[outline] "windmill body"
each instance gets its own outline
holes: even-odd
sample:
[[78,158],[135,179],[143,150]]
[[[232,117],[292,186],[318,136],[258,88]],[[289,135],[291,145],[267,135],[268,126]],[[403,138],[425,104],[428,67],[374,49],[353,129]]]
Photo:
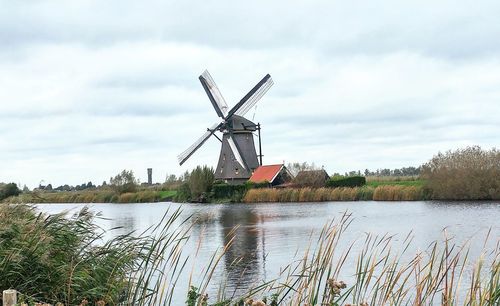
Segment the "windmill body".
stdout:
[[268,73],[261,81],[230,110],[216,85],[209,73],[206,70],[199,78],[201,83],[211,102],[217,114],[223,120],[219,123],[214,123],[200,138],[181,154],[178,157],[180,166],[188,159],[213,135],[218,132],[222,132],[222,138],[217,137],[221,142],[221,148],[218,163],[215,172],[215,178],[231,184],[236,184],[243,183],[249,179],[255,169],[260,165],[258,160],[254,141],[253,134],[260,126],[243,117],[260,99],[274,83]]
[[223,132],[222,143],[218,164],[215,173],[215,178],[221,180],[228,181],[226,182],[236,184],[247,181],[254,171],[259,165],[254,142],[253,132],[256,131],[256,125],[252,122],[240,116],[234,115],[231,123],[233,127]]

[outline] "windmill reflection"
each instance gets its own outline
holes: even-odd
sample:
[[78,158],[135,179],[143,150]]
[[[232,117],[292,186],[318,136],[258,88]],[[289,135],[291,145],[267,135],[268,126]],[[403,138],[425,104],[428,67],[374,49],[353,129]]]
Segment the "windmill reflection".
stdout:
[[228,288],[237,289],[249,284],[255,283],[266,277],[263,274],[265,270],[265,241],[262,229],[259,225],[262,221],[260,216],[250,209],[239,210],[237,214],[233,208],[227,207],[220,210],[219,220],[222,226],[223,236],[226,245],[235,234],[235,238],[232,247],[227,250],[224,259]]

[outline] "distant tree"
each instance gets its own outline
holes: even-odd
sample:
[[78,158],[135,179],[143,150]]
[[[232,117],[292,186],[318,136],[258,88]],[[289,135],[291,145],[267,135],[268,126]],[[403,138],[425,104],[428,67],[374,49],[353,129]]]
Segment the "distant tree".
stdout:
[[178,180],[175,174],[172,174],[168,175],[167,173],[165,183],[172,184],[172,183],[176,183]]
[[478,145],[444,153],[439,153],[428,162],[422,166],[422,175],[427,181],[426,187],[427,191],[431,193],[431,198],[438,199],[469,200],[500,200],[500,151],[494,148],[490,150],[483,150]]
[[309,170],[319,170],[319,169],[314,163],[310,164],[306,162],[301,162],[303,163],[297,162],[291,162],[293,163],[288,163],[286,166],[290,173],[294,176],[296,176],[299,172]]
[[49,185],[45,186],[44,190],[51,191],[52,191],[53,188],[51,184],[47,184]]
[[138,182],[138,180],[136,179],[132,170],[123,170],[123,171],[110,179],[110,184],[116,191],[120,193],[131,192],[135,192],[137,188]]
[[391,174],[391,170],[386,168],[387,169],[381,169],[380,172],[380,176],[390,176]]
[[214,172],[213,168],[206,166],[197,166],[197,167],[190,172],[190,173],[186,171],[177,181],[177,184],[180,184],[177,189],[175,200],[179,202],[188,202],[192,201],[201,202],[207,200],[210,190],[211,192],[214,181]]
[[208,192],[210,192],[212,188],[214,180],[214,171],[212,167],[205,166],[201,167],[202,166],[197,166],[191,173],[189,177],[189,187],[192,199],[198,201],[203,201],[206,197]]
[[190,175],[189,171],[186,170],[183,175],[182,174],[179,180],[182,182],[188,182],[189,180]]
[[2,200],[11,196],[15,196],[19,195],[21,191],[19,189],[16,183],[10,183],[6,184],[2,183],[0,185],[0,200]]

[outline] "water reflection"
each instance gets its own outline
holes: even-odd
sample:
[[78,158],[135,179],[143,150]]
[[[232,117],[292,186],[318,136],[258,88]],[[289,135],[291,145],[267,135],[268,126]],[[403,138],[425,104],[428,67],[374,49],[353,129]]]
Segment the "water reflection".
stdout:
[[258,214],[251,210],[245,210],[238,214],[235,214],[230,207],[226,207],[220,210],[219,220],[222,226],[222,232],[224,239],[224,243],[228,244],[230,240],[234,238],[231,248],[228,249],[224,257],[224,262],[226,269],[228,279],[237,281],[231,286],[238,288],[245,285],[257,282],[262,271],[263,262],[262,259],[262,247],[259,243],[259,238],[263,237],[259,228],[260,218]]
[[115,231],[114,235],[125,234],[129,233],[133,231],[137,228],[136,224],[136,220],[135,216],[123,216],[120,218],[116,218],[110,219],[111,225],[113,229],[113,231]]

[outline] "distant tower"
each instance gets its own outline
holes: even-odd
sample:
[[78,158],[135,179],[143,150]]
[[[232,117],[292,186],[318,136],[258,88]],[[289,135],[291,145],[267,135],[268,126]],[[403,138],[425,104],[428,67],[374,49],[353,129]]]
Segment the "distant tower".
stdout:
[[152,168],[147,168],[148,178],[148,185],[152,185]]

